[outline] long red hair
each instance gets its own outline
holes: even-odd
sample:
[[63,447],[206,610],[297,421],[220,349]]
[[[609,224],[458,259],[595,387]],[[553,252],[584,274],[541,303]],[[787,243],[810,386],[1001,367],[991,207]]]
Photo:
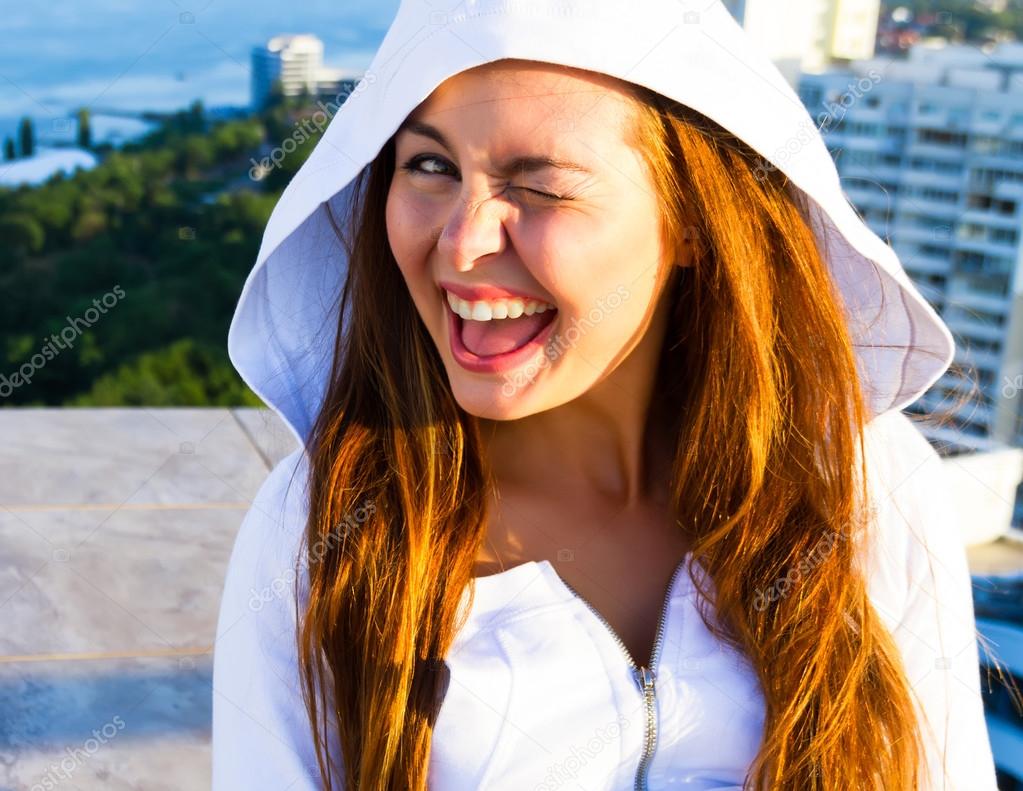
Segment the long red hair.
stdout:
[[[637,85],[625,84],[636,102],[632,143],[643,153],[662,205],[662,226],[669,249],[693,249],[694,265],[681,270],[675,282],[674,310],[658,374],[675,418],[666,428],[674,439],[671,504],[697,561],[711,575],[717,624],[705,616],[710,628],[750,657],[767,704],[762,747],[748,773],[747,788],[801,791],[816,789],[915,789],[922,751],[910,691],[896,645],[868,599],[865,580],[856,569],[856,538],[867,525],[866,467],[861,434],[868,417],[843,306],[809,222],[811,209],[804,196],[738,138],[691,109]],[[310,504],[306,538],[309,596],[299,621],[300,668],[324,786],[337,790],[342,765],[347,790],[425,791],[433,723],[441,690],[437,669],[462,624],[457,621],[460,598],[471,581],[487,523],[485,486],[492,482],[476,420],[453,399],[440,357],[416,310],[388,244],[384,210],[396,153],[391,139],[358,177],[356,203],[337,228],[350,259],[340,310],[349,317],[337,340],[327,393],[310,438]],[[791,594],[765,602],[762,593],[808,557],[815,567]]]

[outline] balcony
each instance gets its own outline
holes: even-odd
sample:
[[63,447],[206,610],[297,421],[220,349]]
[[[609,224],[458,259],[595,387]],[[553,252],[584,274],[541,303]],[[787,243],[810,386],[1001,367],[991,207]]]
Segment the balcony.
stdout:
[[861,211],[870,209],[885,212],[889,217],[893,208],[895,196],[892,192],[885,193],[876,185],[872,185],[867,182],[857,179],[842,180],[842,188],[849,200]]
[[988,210],[969,209],[962,213],[961,220],[963,224],[971,224],[982,225],[988,227],[1009,230],[1014,230],[1018,228],[1019,224],[1016,218]]
[[1004,340],[1006,332],[1004,327],[981,322],[967,316],[951,315],[947,311],[943,318],[950,329],[954,334],[962,336],[964,340],[976,339],[986,341],[999,341]]
[[901,183],[908,186],[940,189],[950,191],[958,191],[964,186],[964,176],[960,174],[949,174],[921,169],[907,168],[902,172]]
[[981,291],[965,285],[954,278],[949,281],[946,297],[948,305],[961,305],[965,307],[991,312],[1008,312],[1009,296],[989,291]]
[[948,275],[951,271],[951,265],[949,259],[906,251],[898,243],[902,240],[901,236],[893,234],[896,250],[903,265],[912,278],[916,278],[922,275]]
[[994,351],[980,348],[964,346],[957,346],[955,360],[961,363],[974,366],[979,369],[993,372],[997,374],[1001,369],[1004,351]]
[[950,226],[939,221],[930,221],[926,226],[918,223],[909,221],[904,217],[900,217],[892,226],[892,237],[901,242],[912,242],[930,245],[947,246],[951,244],[952,237],[949,230]]

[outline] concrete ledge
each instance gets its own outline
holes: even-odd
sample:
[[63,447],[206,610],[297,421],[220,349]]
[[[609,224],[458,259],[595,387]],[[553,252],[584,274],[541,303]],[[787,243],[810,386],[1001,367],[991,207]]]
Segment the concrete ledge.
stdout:
[[198,789],[209,788],[209,748],[213,641],[224,575],[237,529],[271,466],[295,447],[289,431],[270,410],[209,408],[13,408],[0,410],[0,435],[5,439],[0,464],[0,614],[5,627],[0,636],[0,789],[99,788],[115,791]]

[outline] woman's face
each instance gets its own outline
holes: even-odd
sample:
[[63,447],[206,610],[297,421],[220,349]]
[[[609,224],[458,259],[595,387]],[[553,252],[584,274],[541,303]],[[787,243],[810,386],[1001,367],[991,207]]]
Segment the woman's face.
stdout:
[[[667,270],[662,251],[658,198],[641,156],[626,140],[634,108],[610,77],[565,67],[525,61],[499,61],[462,72],[444,82],[412,112],[395,137],[396,167],[386,203],[388,240],[413,300],[443,360],[455,398],[468,413],[494,420],[514,419],[569,403],[612,374],[642,341],[664,289]],[[538,302],[548,309],[533,311]]]

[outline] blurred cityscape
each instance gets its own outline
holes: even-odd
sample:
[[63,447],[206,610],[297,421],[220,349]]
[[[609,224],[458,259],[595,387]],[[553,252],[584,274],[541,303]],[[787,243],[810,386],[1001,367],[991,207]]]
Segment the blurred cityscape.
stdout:
[[[0,789],[36,787],[75,737],[74,718],[58,727],[43,725],[33,700],[55,700],[70,666],[84,679],[74,712],[91,727],[108,721],[87,708],[104,688],[105,673],[135,672],[141,689],[150,675],[160,691],[144,708],[148,722],[169,724],[180,759],[166,765],[166,788],[201,787],[208,772],[208,659],[223,573],[238,522],[267,468],[290,447],[290,440],[235,373],[226,357],[226,329],[273,205],[345,98],[359,90],[364,71],[326,65],[323,39],[311,33],[280,33],[247,42],[245,97],[208,106],[198,95],[183,95],[173,109],[103,102],[1,119],[0,230],[6,243],[0,278],[11,307],[0,318],[0,405],[4,436],[18,438],[0,461],[0,542],[17,566],[0,570],[0,606],[18,622],[0,650],[0,702],[0,750],[14,757],[0,762]],[[973,576],[977,625],[1001,665],[1023,682],[1023,0],[723,0],[731,12],[789,79],[833,155],[847,196],[870,227],[894,247],[911,278],[949,326],[958,344],[955,364],[907,413],[930,417],[919,425],[943,458]],[[83,601],[113,600],[126,612],[133,610],[132,587],[103,591],[106,580],[145,557],[137,542],[110,543],[103,558],[86,550],[99,519],[127,519],[120,529],[133,536],[132,505],[139,513],[171,511],[167,527],[189,537],[189,521],[172,515],[187,510],[213,511],[203,583],[183,580],[173,555],[147,579],[194,615],[187,622],[156,612],[146,619],[159,640],[135,653],[121,649],[141,642],[131,621],[95,640],[82,633],[65,639],[29,628],[67,605],[56,596],[88,589]],[[984,675],[985,706],[1002,791],[1023,790],[1023,718],[1002,682]],[[80,763],[74,787],[164,788],[112,770],[130,751],[119,747]],[[73,449],[100,442],[110,431],[120,438],[121,456],[106,463],[104,482],[87,487],[81,474],[57,470],[69,455],[88,473],[100,468]],[[178,25],[201,27],[204,12],[176,12]],[[358,52],[374,50],[386,21],[366,35]],[[66,484],[58,496],[39,484],[55,476]],[[155,471],[146,479],[133,477],[139,464]],[[195,488],[204,475],[217,486]],[[981,646],[984,667],[994,665]]]

